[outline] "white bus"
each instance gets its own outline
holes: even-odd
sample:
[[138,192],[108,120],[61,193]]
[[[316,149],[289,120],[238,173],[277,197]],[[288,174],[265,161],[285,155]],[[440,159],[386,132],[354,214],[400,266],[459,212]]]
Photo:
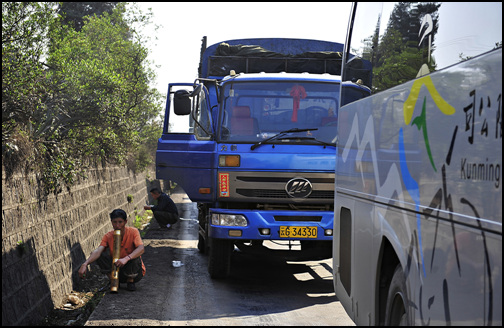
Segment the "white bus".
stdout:
[[[502,3],[379,3],[353,4],[345,46],[342,82],[348,80],[360,70],[361,77],[367,73],[371,96],[347,104],[345,93],[355,91],[342,85],[338,124],[333,262],[335,292],[351,319],[359,325],[502,325],[502,134]],[[351,56],[350,52],[372,63],[372,71],[365,72]]]

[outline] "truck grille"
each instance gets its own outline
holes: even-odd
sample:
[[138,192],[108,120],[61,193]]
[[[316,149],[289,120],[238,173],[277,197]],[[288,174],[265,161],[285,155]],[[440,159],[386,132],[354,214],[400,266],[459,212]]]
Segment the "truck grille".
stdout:
[[[291,197],[287,194],[285,190],[275,190],[257,189],[253,190],[247,189],[236,189],[236,193],[243,196],[248,197],[267,198],[271,198],[275,199],[282,198],[290,199]],[[329,199],[334,200],[334,191],[313,191],[306,199]]]
[[334,198],[334,173],[311,173],[289,172],[229,172],[229,196],[226,200],[235,201],[241,201],[263,203],[278,203],[303,205],[318,204],[333,204]]

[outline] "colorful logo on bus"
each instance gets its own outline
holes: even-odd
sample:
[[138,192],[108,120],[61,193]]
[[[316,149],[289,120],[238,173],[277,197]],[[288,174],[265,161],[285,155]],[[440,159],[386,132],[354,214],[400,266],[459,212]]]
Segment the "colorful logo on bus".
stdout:
[[[413,113],[417,103],[421,88],[424,86],[428,89],[429,94],[439,110],[446,115],[453,115],[455,112],[455,108],[445,101],[436,89],[429,75],[416,80],[411,87],[409,96],[404,103],[403,108],[404,120],[406,125],[410,124],[415,126],[422,131],[426,149],[432,168],[437,172],[436,166],[432,154],[429,140],[427,124],[426,107],[427,97],[424,97],[421,112],[419,116],[413,118]],[[403,128],[399,130],[399,149],[401,176],[407,190],[415,204],[417,222],[418,240],[423,271],[425,277],[425,267],[423,253],[421,229],[421,220],[419,212],[420,202],[420,192],[418,183],[411,174],[408,168],[404,143]]]
[[440,111],[446,115],[453,115],[455,112],[455,108],[445,101],[436,89],[432,81],[430,76],[425,76],[416,80],[411,87],[410,93],[407,99],[404,103],[403,108],[404,120],[406,125],[415,125],[420,130],[422,130],[424,140],[429,158],[434,171],[437,171],[432,154],[428,134],[426,115],[426,105],[427,97],[424,97],[421,114],[412,120],[413,114],[418,98],[422,86],[425,86],[434,102]]

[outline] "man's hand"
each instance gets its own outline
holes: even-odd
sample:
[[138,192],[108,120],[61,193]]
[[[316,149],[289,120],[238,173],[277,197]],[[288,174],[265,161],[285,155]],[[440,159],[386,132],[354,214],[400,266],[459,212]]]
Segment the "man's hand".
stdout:
[[153,205],[145,205],[144,208],[144,210],[151,210],[152,206]]
[[116,266],[120,268],[124,266],[129,260],[131,258],[127,257],[122,258],[118,259],[115,263]]
[[78,272],[79,276],[81,279],[85,279],[85,275],[87,271],[87,264],[85,263],[83,263],[80,268]]

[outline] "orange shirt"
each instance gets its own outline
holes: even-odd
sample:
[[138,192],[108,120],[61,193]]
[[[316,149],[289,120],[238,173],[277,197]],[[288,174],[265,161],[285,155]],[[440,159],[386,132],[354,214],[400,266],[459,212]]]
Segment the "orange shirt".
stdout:
[[[138,229],[131,227],[125,227],[125,232],[122,238],[120,256],[121,258],[126,257],[134,251],[138,246],[143,245]],[[113,257],[113,244],[114,229],[105,234],[101,241],[100,246],[109,247],[111,257]],[[145,275],[146,270],[143,262],[141,259],[142,265],[142,274]]]

